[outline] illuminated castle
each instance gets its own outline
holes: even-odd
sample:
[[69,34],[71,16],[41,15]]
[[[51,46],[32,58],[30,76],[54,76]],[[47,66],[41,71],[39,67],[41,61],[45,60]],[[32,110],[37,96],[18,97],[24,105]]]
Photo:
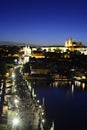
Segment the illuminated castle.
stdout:
[[81,42],[73,42],[71,37],[69,40],[66,40],[65,45],[65,47],[82,47],[83,46]]
[[67,50],[71,51],[75,52],[73,51],[77,51],[81,52],[81,54],[87,55],[87,46],[85,46],[80,42],[71,40],[73,39],[71,38],[65,41],[65,45],[61,45],[59,46],[60,45],[56,46],[36,46],[32,47],[26,46],[22,48],[24,49],[20,50],[23,52],[22,58],[23,56],[23,61],[22,62],[24,63],[29,62],[29,58],[31,57],[40,58],[45,58],[44,52],[58,52],[59,54],[59,52],[63,53],[69,51]]

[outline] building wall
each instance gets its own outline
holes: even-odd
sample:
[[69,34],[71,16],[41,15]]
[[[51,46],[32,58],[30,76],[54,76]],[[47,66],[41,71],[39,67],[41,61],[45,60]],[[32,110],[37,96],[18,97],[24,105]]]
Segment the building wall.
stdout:
[[[37,68],[39,69],[32,69],[31,72],[32,74],[48,74],[49,70],[50,69],[41,69]],[[33,72],[34,73],[32,73],[32,72]]]

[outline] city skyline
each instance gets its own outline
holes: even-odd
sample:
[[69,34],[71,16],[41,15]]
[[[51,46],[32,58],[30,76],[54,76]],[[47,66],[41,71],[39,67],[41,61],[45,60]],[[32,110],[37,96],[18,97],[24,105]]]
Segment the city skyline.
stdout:
[[80,41],[84,44],[87,45],[87,37],[86,39],[87,30],[86,25],[87,27],[87,19],[86,15],[87,11],[87,4],[86,0],[70,0],[72,1],[66,0],[20,0],[16,0],[10,1],[12,0],[5,1],[7,0],[1,0],[0,3],[0,41],[8,41],[19,42],[43,45],[64,45],[64,44],[66,40],[67,39],[71,38],[76,41]]

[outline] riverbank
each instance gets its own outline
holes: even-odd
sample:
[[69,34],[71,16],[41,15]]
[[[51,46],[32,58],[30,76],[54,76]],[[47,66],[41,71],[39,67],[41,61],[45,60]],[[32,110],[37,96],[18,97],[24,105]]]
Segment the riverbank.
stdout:
[[30,75],[25,78],[32,80],[34,79],[39,80],[51,80],[52,79],[50,75],[46,75],[38,74],[32,74],[34,75]]
[[52,76],[48,75],[38,75],[34,74],[36,75],[30,75],[26,77],[28,80],[43,80],[56,81],[71,81],[71,79],[67,78],[53,78]]
[[73,82],[77,81],[82,82],[86,82],[87,84],[87,79],[83,79],[81,78],[79,79],[75,78],[77,79],[73,78],[69,78],[64,76],[60,77],[57,77],[53,75],[48,75],[38,74],[34,74],[32,75],[28,75],[26,78],[26,79],[31,80],[43,80],[56,81],[65,81],[69,82],[69,81]]

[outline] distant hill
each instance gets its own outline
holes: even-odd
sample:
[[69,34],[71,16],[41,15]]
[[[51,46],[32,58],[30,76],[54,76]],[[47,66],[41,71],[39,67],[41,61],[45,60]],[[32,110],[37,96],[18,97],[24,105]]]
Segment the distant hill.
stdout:
[[13,46],[27,46],[25,45],[34,46],[38,46],[33,44],[27,43],[14,42],[12,41],[13,42],[10,41],[0,41],[0,46],[6,45]]
[[65,46],[63,44],[59,45],[61,44],[54,45],[55,44],[41,44],[37,43],[39,44],[27,43],[29,42],[25,43],[20,42],[6,41],[0,41],[0,46],[6,45],[11,46],[24,46],[28,45],[32,47],[42,47],[43,46],[44,47],[45,46],[49,47],[50,45],[50,47],[55,46],[53,47],[60,46]]
[[21,43],[8,41],[0,41],[0,46],[5,45],[13,45],[11,46],[20,45],[25,45],[25,43]]

